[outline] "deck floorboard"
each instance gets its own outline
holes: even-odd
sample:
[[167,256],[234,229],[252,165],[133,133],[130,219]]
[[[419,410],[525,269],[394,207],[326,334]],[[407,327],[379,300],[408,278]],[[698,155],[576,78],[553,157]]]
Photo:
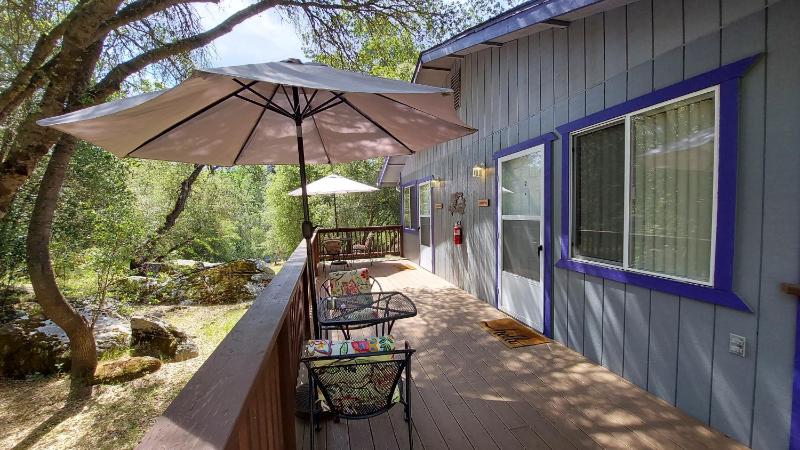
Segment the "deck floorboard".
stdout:
[[[414,448],[432,450],[549,448],[553,449],[640,448],[746,448],[740,444],[713,430],[669,404],[558,343],[510,349],[480,328],[479,321],[507,317],[504,313],[427,271],[403,260],[376,262],[370,269],[385,290],[401,291],[414,300],[418,309],[417,317],[400,321],[394,326],[393,335],[417,350],[412,361],[412,401]],[[408,430],[401,407],[395,407],[386,415],[360,421],[324,421],[316,439],[317,449],[408,449]],[[309,425],[298,418],[297,444],[300,449],[309,449]]]

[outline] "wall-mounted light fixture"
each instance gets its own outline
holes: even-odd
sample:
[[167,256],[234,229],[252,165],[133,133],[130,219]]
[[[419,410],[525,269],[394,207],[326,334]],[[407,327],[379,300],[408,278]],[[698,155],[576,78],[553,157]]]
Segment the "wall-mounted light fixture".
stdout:
[[443,180],[440,178],[434,175],[431,180],[432,186],[438,187],[439,186],[440,186]]
[[480,163],[475,165],[472,169],[472,177],[477,178],[482,178],[484,174],[486,169],[484,164]]

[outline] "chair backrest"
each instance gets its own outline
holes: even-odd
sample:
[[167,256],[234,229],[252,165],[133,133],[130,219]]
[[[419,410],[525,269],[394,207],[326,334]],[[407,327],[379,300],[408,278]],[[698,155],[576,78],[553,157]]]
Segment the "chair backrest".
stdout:
[[404,370],[410,366],[413,349],[408,349],[406,344],[406,349],[381,352],[363,353],[356,356],[350,355],[303,358],[312,382],[312,386],[318,389],[325,401],[329,410],[335,415],[349,419],[369,418],[387,411],[400,400],[400,380]]
[[369,232],[366,237],[365,242],[364,240],[364,245],[368,250],[372,247],[374,240],[374,232]]
[[335,239],[330,239],[322,242],[323,248],[327,254],[333,254],[337,255],[341,253],[342,249],[342,241]]
[[328,296],[333,296],[350,295],[362,293],[367,293],[375,291],[375,287],[377,287],[377,292],[383,292],[382,288],[379,282],[374,278],[370,276],[368,268],[361,268],[352,270],[331,272],[328,277],[321,285]]

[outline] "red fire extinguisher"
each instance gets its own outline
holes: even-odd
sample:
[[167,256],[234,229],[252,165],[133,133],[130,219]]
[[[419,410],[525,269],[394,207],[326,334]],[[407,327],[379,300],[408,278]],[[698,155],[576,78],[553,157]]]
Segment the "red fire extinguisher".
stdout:
[[461,245],[462,243],[462,230],[461,221],[458,221],[454,227],[453,230],[453,241],[455,245]]

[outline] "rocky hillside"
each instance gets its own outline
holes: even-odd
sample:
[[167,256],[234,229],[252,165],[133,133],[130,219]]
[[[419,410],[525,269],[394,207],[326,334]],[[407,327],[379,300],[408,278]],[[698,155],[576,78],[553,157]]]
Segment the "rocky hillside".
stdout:
[[[170,361],[180,361],[197,356],[197,350],[190,336],[158,317],[138,314],[139,305],[181,305],[185,307],[224,304],[233,304],[251,301],[266,287],[275,275],[266,262],[258,260],[239,260],[221,264],[184,260],[177,260],[161,263],[148,263],[146,276],[130,276],[116,284],[102,311],[96,310],[94,299],[76,299],[71,302],[90,323],[97,313],[94,330],[99,356],[129,353],[136,356],[148,356]],[[20,300],[2,302],[0,310],[0,377],[22,378],[35,374],[50,374],[69,370],[69,343],[64,331],[42,315],[34,299],[23,296]]]

